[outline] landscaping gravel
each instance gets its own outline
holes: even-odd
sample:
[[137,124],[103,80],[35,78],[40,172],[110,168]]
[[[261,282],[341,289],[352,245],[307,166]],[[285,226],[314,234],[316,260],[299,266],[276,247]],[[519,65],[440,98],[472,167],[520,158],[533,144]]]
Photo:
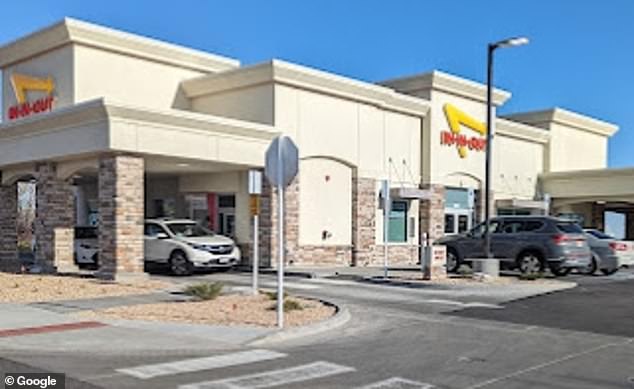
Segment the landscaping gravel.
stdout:
[[[235,295],[222,295],[213,300],[189,302],[176,302],[148,304],[110,308],[102,310],[77,313],[83,317],[116,319],[162,321],[218,325],[247,325],[269,327],[274,327],[276,323],[275,301],[264,295],[255,296]],[[294,297],[287,297],[287,301],[293,300],[299,303],[302,309],[285,312],[285,325],[290,326],[301,326],[320,321],[332,316],[335,312],[335,308],[317,301]]]
[[0,273],[0,303],[25,303],[79,299],[152,293],[164,289],[169,288],[172,284],[162,281],[143,281],[132,283],[121,283],[101,281],[95,279],[79,278],[66,276],[14,274]]

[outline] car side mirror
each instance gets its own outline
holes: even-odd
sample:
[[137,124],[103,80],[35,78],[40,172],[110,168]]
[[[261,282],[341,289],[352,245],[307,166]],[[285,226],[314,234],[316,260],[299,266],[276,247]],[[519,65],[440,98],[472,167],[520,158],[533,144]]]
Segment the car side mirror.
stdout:
[[170,236],[166,233],[162,232],[161,233],[157,233],[156,236],[157,239],[168,239],[169,237]]

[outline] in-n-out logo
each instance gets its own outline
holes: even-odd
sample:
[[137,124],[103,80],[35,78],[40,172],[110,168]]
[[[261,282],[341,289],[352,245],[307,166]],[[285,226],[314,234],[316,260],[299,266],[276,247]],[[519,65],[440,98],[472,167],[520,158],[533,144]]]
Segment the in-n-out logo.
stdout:
[[[478,151],[483,151],[486,147],[486,138],[483,137],[487,132],[485,124],[476,120],[457,108],[451,104],[448,103],[444,105],[444,111],[451,131],[445,131],[441,132],[441,144],[451,146],[455,145],[461,158],[466,158],[467,154],[467,150]],[[480,136],[469,136],[461,133],[461,128],[464,126],[480,134]]]
[[[43,78],[39,78],[15,73],[11,75],[11,82],[16,98],[17,104],[9,107],[7,116],[9,120],[12,120],[43,112],[51,111],[54,99],[53,94],[55,87],[52,77]],[[44,93],[44,97],[39,98],[33,101],[27,101],[27,91],[36,91]]]

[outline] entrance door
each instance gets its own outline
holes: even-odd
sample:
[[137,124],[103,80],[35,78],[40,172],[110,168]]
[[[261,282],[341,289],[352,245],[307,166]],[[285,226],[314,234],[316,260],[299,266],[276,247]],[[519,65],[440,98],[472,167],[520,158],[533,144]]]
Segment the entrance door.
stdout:
[[217,232],[222,235],[230,237],[234,237],[235,233],[235,195],[231,194],[224,195],[218,195],[217,213],[218,217],[218,221]]
[[470,210],[460,209],[445,209],[445,234],[449,235],[454,234],[458,234],[463,233],[467,231],[472,228],[473,220],[472,212]]

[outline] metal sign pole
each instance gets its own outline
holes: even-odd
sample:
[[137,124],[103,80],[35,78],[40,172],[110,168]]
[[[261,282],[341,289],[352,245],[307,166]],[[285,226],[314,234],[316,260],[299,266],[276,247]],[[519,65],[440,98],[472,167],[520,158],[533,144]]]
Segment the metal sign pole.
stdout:
[[284,328],[284,313],[283,309],[284,291],[283,283],[284,281],[284,228],[283,224],[284,220],[284,189],[283,180],[284,162],[282,156],[282,147],[278,147],[278,183],[277,187],[278,199],[278,274],[277,297],[277,323],[279,328]]
[[383,183],[383,198],[384,202],[383,206],[384,212],[383,224],[384,262],[384,278],[388,279],[388,251],[389,229],[389,218],[390,198],[390,194],[389,181],[385,180]]
[[285,244],[284,231],[284,188],[289,185],[297,175],[299,167],[299,155],[298,150],[292,139],[286,136],[277,136],[271,143],[265,155],[265,173],[272,187],[277,187],[278,203],[278,267],[277,304],[277,322],[279,329],[284,327],[284,259],[285,255],[284,248]]
[[262,193],[262,173],[257,170],[250,170],[248,176],[248,190],[250,197],[250,211],[253,217],[253,246],[252,269],[252,295],[258,295],[259,258],[259,223],[260,201],[259,195]]
[[258,295],[258,283],[259,261],[259,238],[258,234],[259,226],[259,217],[257,213],[253,215],[253,258],[252,281],[253,295]]

